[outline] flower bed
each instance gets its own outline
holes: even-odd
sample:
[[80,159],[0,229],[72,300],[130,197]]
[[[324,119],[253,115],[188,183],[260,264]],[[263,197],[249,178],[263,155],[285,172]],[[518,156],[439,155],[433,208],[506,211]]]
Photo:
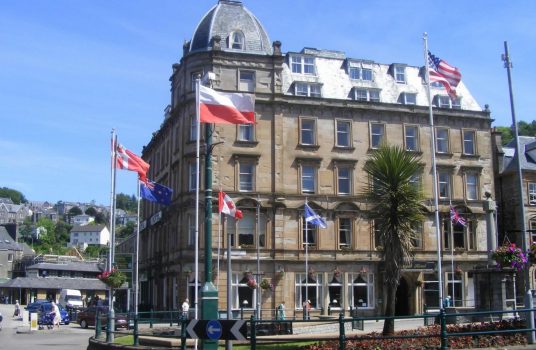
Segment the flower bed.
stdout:
[[[380,339],[381,333],[374,332],[360,337],[365,338],[361,340],[352,339],[348,335],[345,349],[380,350],[407,350],[438,349],[440,346],[440,325],[434,325],[427,327],[422,327],[415,330],[411,330],[396,332],[395,336],[402,336],[406,338]],[[527,344],[524,333],[504,333],[500,335],[485,334],[487,335],[470,336],[448,337],[448,348],[453,349],[486,348],[492,348]],[[447,327],[448,333],[459,333],[481,331],[494,331],[521,328],[525,328],[524,322],[519,321],[499,321],[501,322],[461,325],[451,325]],[[317,344],[303,347],[300,349],[313,350],[337,350],[339,346],[338,341],[328,341]]]

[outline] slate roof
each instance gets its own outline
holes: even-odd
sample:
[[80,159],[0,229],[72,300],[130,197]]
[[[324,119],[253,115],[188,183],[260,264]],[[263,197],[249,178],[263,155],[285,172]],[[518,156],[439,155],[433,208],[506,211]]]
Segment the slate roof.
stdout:
[[106,284],[98,279],[82,278],[49,277],[44,278],[42,277],[18,277],[1,284],[0,287],[5,288],[20,288],[43,289],[67,289],[90,290],[106,290],[107,288]]
[[[220,0],[200,21],[192,37],[190,48],[190,52],[200,51],[204,51],[212,49],[211,38],[217,35],[221,37],[221,49],[225,51],[233,51],[257,54],[268,55],[272,55],[272,48],[270,40],[266,31],[260,22],[240,1]],[[228,48],[228,38],[230,34],[236,30],[240,30],[244,34],[245,50],[234,50]]]
[[4,226],[0,226],[0,250],[23,250],[23,249],[18,243],[13,240]]
[[[523,136],[519,136],[520,149],[522,150],[521,165],[522,170],[532,170],[536,171],[536,159],[534,159],[526,152],[533,150],[536,146],[536,137]],[[502,166],[500,172],[501,174],[513,172],[517,172],[517,160],[518,158],[515,153],[515,138],[507,144],[508,145],[503,146],[504,157]]]
[[100,224],[96,225],[91,225],[75,226],[72,228],[70,232],[101,232],[106,226],[103,224]]
[[77,262],[53,263],[45,262],[41,262],[43,263],[38,263],[27,267],[27,270],[33,270],[37,269],[50,270],[72,271],[83,272],[90,272],[99,273],[103,270],[99,268],[97,263]]

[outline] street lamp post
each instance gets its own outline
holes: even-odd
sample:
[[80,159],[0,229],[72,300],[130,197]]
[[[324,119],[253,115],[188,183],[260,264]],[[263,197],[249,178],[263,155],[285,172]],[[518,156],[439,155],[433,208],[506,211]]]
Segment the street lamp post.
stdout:
[[241,306],[241,320],[243,320],[244,308],[248,306],[248,301],[246,300],[244,300]]

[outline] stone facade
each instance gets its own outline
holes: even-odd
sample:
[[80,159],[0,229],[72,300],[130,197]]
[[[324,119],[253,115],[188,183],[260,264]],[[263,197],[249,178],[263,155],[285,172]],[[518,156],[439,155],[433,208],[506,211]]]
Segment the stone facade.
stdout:
[[[212,134],[213,147],[212,159],[213,193],[224,190],[244,213],[243,221],[220,221],[214,194],[212,230],[214,283],[218,289],[220,309],[226,309],[227,279],[232,281],[232,308],[237,311],[247,299],[249,312],[260,301],[264,315],[270,315],[281,300],[286,300],[287,316],[300,316],[305,295],[311,300],[314,315],[327,314],[328,309],[339,311],[357,308],[361,314],[374,315],[383,313],[383,269],[375,242],[374,225],[367,214],[370,206],[361,195],[369,180],[362,168],[379,140],[404,147],[422,156],[422,172],[415,177],[425,193],[426,218],[418,232],[413,265],[404,268],[398,294],[397,314],[421,313],[425,306],[438,307],[439,298],[435,268],[437,261],[437,240],[434,219],[428,102],[420,68],[396,63],[384,64],[346,57],[343,52],[311,49],[281,54],[281,42],[274,42],[272,50],[234,49],[211,42],[205,46],[185,44],[182,60],[174,65],[171,79],[172,102],[164,121],[143,151],[143,156],[151,165],[148,178],[174,188],[173,204],[166,208],[145,201],[142,211],[143,222],[140,240],[141,303],[151,304],[157,309],[175,308],[179,300],[188,296],[192,301],[194,291],[195,195],[192,177],[196,159],[194,78],[198,74],[214,72],[213,89],[227,92],[250,91],[255,93],[256,124],[250,129],[235,125],[215,125]],[[442,263],[446,294],[453,294],[456,306],[475,306],[475,285],[471,270],[487,262],[486,222],[483,209],[484,191],[494,192],[489,110],[482,111],[465,86],[460,83],[458,104],[438,107],[445,90],[432,88],[436,133],[445,147],[436,153],[442,193],[440,200]],[[306,228],[302,219],[305,200],[317,213],[326,218],[328,228]],[[200,256],[204,256],[204,159],[201,159]],[[245,284],[248,270],[259,280],[266,279],[274,285],[274,290],[251,291]],[[228,43],[238,28],[248,37],[251,26],[228,28],[218,25],[217,39]],[[451,203],[468,221],[467,228],[450,225],[449,210]],[[228,234],[232,237],[232,276],[227,276],[225,251]],[[233,12],[244,8],[240,2],[220,1],[216,7],[234,6]],[[204,19],[196,30],[211,33],[211,27],[203,27]],[[304,246],[306,234],[309,242],[306,256]],[[264,28],[260,27],[258,37],[265,37]],[[304,285],[307,278],[309,285],[307,294]],[[305,271],[305,259],[311,269]]]

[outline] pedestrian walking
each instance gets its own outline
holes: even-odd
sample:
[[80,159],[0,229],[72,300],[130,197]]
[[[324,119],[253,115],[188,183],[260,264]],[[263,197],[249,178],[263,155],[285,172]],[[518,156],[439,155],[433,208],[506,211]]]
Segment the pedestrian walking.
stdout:
[[286,319],[285,308],[285,301],[283,301],[278,305],[277,310],[277,320],[284,320]]
[[14,312],[13,317],[19,317],[20,315],[20,305],[18,300],[16,300]]
[[182,304],[181,309],[182,307],[182,319],[186,320],[187,319],[189,318],[189,300],[187,297]]
[[60,327],[61,317],[60,311],[58,305],[54,302],[51,303],[52,307],[52,312],[54,313],[53,320],[53,327],[56,326],[59,328]]

